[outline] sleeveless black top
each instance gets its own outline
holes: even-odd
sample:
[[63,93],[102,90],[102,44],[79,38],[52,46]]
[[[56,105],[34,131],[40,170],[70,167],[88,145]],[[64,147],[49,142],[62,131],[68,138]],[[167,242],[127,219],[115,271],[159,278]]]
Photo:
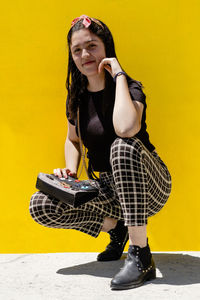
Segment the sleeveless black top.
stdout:
[[[110,146],[117,136],[114,130],[112,119],[113,106],[110,113],[106,115],[103,112],[102,102],[104,90],[101,91],[95,92],[87,91],[81,99],[80,112],[80,125],[81,137],[84,145],[88,150],[88,154],[89,162],[92,166],[93,170],[100,172],[111,171],[111,168],[109,160],[110,154]],[[146,125],[146,97],[141,88],[135,81],[132,81],[127,84],[129,84],[129,89],[132,100],[141,102],[144,104],[144,108],[142,117],[141,128],[139,132],[135,136],[140,139],[143,144],[150,152],[156,148],[150,143],[149,136],[146,130],[147,126]],[[69,121],[72,125],[76,125],[76,132],[77,130],[77,122],[69,118],[68,110],[67,108],[66,114]],[[68,108],[68,99],[66,107]]]

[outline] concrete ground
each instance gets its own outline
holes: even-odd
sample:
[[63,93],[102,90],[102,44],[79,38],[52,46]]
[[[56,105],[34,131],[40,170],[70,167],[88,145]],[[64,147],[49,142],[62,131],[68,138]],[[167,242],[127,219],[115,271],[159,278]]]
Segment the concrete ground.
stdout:
[[200,299],[200,252],[171,252],[169,253],[153,253],[157,269],[157,279],[147,283],[139,288],[121,291],[114,291],[110,290],[110,282],[112,278],[123,264],[126,253],[123,256],[121,260],[112,262],[97,262],[96,257],[97,253],[66,253],[44,254],[0,254],[0,300],[58,300],[79,299],[96,300],[100,299],[119,300],[130,300],[134,299],[147,300],[164,300],[162,299],[172,300],[179,299],[184,300]]

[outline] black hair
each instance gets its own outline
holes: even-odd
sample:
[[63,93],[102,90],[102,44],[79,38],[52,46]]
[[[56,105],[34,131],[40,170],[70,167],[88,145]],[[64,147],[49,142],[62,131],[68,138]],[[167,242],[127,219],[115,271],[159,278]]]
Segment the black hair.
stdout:
[[[67,75],[66,86],[68,93],[67,110],[67,114],[70,119],[75,120],[77,112],[77,109],[80,103],[81,96],[86,92],[87,88],[88,81],[86,76],[81,73],[76,66],[73,60],[70,46],[71,42],[72,35],[74,32],[85,28],[83,23],[83,19],[79,19],[69,31],[67,36],[68,48],[68,54],[69,52],[68,61],[68,71]],[[116,55],[114,41],[111,33],[107,26],[101,21],[96,19],[91,19],[91,24],[87,29],[91,31],[92,33],[96,35],[103,41],[105,48],[106,57],[117,57]],[[111,108],[114,104],[115,84],[111,76],[106,70],[105,73],[105,87],[103,97],[103,108],[104,114],[110,105]],[[127,74],[127,81],[132,80]],[[138,85],[142,86],[140,82],[133,80],[138,83]],[[110,102],[106,101],[106,99],[110,99]],[[94,21],[97,20],[97,22]]]

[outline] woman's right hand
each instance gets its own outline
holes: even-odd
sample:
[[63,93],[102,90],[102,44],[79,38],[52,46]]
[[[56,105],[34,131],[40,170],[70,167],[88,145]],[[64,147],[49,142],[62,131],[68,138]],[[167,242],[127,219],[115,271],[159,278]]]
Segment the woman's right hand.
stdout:
[[70,171],[69,169],[65,168],[58,168],[53,170],[54,175],[60,178],[63,177],[68,178],[68,176],[70,176],[76,178],[77,178],[77,174]]

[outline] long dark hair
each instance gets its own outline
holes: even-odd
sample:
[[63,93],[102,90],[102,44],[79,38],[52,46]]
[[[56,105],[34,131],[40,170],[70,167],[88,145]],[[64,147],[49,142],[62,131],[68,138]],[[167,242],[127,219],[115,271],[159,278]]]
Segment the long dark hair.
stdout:
[[[68,54],[69,52],[68,61],[68,71],[67,75],[66,86],[68,93],[67,109],[67,113],[70,119],[74,120],[76,119],[77,109],[81,100],[82,95],[86,92],[87,88],[88,81],[86,76],[81,73],[76,66],[73,60],[71,50],[70,48],[72,35],[74,32],[85,28],[85,25],[83,23],[83,19],[79,19],[75,24],[69,31],[67,36],[68,48]],[[91,23],[88,28],[91,32],[99,37],[103,42],[105,47],[106,57],[117,57],[116,55],[114,41],[111,33],[107,26],[101,21],[96,19],[90,19]],[[110,74],[105,70],[105,86],[103,98],[103,106],[104,114],[108,107],[113,105],[114,100],[115,88],[115,84]],[[132,80],[128,75],[127,76],[127,80]],[[136,82],[141,86],[140,82],[133,80]],[[94,21],[97,20],[97,22]]]

